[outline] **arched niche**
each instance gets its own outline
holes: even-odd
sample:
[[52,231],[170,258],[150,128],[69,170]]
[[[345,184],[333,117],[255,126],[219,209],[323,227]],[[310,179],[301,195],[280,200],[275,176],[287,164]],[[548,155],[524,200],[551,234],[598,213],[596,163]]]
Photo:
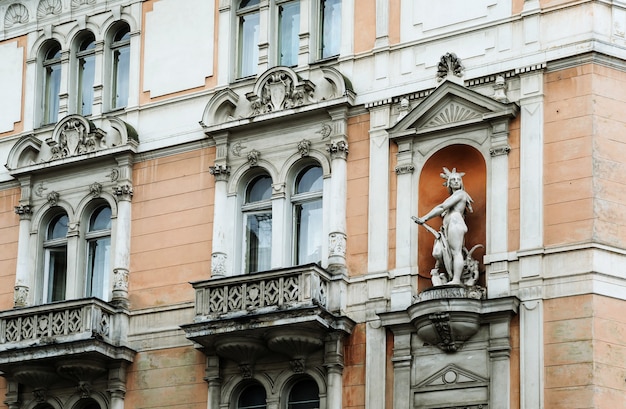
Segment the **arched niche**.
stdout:
[[[432,208],[441,203],[449,196],[447,189],[444,185],[445,181],[440,175],[445,167],[452,171],[454,167],[459,172],[464,172],[463,181],[465,189],[473,199],[472,207],[473,213],[466,212],[465,221],[469,230],[465,237],[465,247],[469,250],[477,244],[484,246],[486,242],[487,188],[487,169],[483,155],[472,146],[460,144],[453,144],[445,147],[437,151],[427,159],[419,175],[418,198],[418,214],[422,216],[429,212]],[[432,250],[434,242],[434,235],[421,227],[418,236],[418,260],[419,276],[418,289],[422,290],[431,286],[430,270],[434,267],[435,260],[432,255]],[[484,271],[482,260],[485,253],[485,248],[477,248],[472,257],[480,262],[480,271]],[[442,218],[434,218],[427,223],[435,229],[440,229]],[[479,285],[484,285],[484,277],[480,277]]]

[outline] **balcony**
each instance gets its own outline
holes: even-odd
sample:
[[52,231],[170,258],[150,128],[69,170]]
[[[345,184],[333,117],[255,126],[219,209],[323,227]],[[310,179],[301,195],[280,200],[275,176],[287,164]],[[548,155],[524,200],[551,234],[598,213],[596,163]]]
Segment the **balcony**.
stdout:
[[193,323],[182,326],[188,338],[201,346],[210,355],[215,354],[244,364],[266,355],[271,351],[289,355],[294,359],[303,359],[315,351],[322,348],[326,339],[332,334],[349,334],[355,324],[352,320],[339,314],[341,302],[341,294],[345,294],[345,282],[343,278],[333,276],[315,263],[253,274],[213,279],[192,283],[196,293],[195,317]]
[[104,374],[109,366],[132,362],[135,352],[124,344],[128,325],[128,316],[126,312],[115,308],[103,301],[93,298],[67,301],[0,312],[0,371],[14,378],[21,383],[35,387],[39,387],[48,382],[54,382],[58,375],[66,376],[80,382],[88,381],[84,377],[91,378]]

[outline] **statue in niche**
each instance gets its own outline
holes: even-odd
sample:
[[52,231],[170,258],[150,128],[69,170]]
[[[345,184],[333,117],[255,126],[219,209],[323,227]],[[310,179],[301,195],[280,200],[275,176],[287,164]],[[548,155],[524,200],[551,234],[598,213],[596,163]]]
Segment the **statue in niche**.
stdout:
[[[464,172],[457,172],[455,167],[452,171],[444,167],[440,176],[445,180],[444,185],[448,190],[450,196],[422,217],[412,217],[414,222],[424,227],[435,236],[432,254],[436,261],[435,265],[431,272],[432,285],[437,286],[446,284],[472,287],[476,285],[479,275],[479,262],[472,258],[472,253],[483,245],[476,245],[469,251],[465,248],[464,239],[468,229],[464,219],[466,211],[473,212],[471,205],[473,201],[469,194],[465,191],[462,179]],[[439,215],[444,219],[439,232],[428,225],[426,221]]]

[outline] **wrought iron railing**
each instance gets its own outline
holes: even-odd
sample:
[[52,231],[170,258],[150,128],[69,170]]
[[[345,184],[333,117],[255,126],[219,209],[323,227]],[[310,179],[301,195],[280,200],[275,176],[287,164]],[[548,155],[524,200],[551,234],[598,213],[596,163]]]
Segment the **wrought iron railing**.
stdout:
[[223,315],[293,308],[318,305],[327,308],[327,299],[330,277],[328,273],[316,264],[302,266],[259,273],[207,280],[193,283],[196,293],[196,320],[206,317],[213,318]]

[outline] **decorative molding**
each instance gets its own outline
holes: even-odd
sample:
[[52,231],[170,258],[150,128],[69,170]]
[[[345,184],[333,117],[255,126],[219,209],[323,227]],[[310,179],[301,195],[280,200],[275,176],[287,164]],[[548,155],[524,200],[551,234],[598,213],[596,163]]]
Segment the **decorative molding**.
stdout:
[[29,291],[29,287],[20,281],[14,286],[14,307],[23,307],[27,306],[27,303]]
[[37,7],[37,18],[40,19],[53,15],[60,15],[62,11],[62,4],[60,0],[41,0]]
[[332,159],[338,158],[342,159],[346,159],[349,152],[348,143],[342,140],[338,140],[340,141],[335,141],[328,144],[326,149],[330,154]]
[[43,182],[41,182],[35,187],[34,192],[38,197],[43,197],[44,195],[44,191],[48,189],[45,187]]
[[133,193],[133,189],[132,185],[128,184],[123,184],[125,185],[120,185],[113,188],[113,194],[120,200],[130,201],[132,199]]
[[17,24],[23,24],[28,23],[29,19],[29,15],[28,10],[23,4],[19,3],[15,3],[10,5],[5,13],[4,22],[5,29],[8,29],[12,27]]
[[229,165],[219,164],[216,163],[215,165],[210,167],[209,169],[209,173],[214,176],[217,181],[227,181],[229,176],[230,176],[230,171],[231,169]]
[[105,134],[103,130],[97,129],[87,120],[78,116],[76,116],[66,121],[62,124],[56,137],[46,138],[46,144],[50,147],[51,153],[51,157],[47,160],[49,161],[85,154],[106,148],[104,141]]
[[247,154],[247,159],[250,166],[251,167],[257,166],[259,158],[261,154],[258,150],[254,149]]
[[310,140],[304,139],[297,144],[297,149],[301,156],[301,157],[305,157],[309,155],[311,144]]
[[397,175],[405,174],[409,174],[414,172],[415,168],[414,164],[410,163],[411,164],[404,164],[398,165],[395,167],[395,171]]
[[305,363],[305,359],[303,358],[297,358],[290,361],[289,361],[291,368],[294,373],[300,374],[304,373],[306,368]]
[[120,268],[116,268],[118,269],[114,269],[113,290],[115,291],[119,291],[128,292],[128,270]]
[[474,119],[481,119],[483,114],[470,108],[454,102],[451,102],[441,110],[433,117],[424,124],[424,128],[441,126]]
[[18,204],[20,205],[14,207],[14,212],[21,217],[19,218],[21,219],[29,219],[32,214],[32,206],[29,204]]
[[490,151],[490,156],[495,157],[495,156],[508,155],[511,150],[510,146],[506,145],[502,146],[490,148],[489,153]]
[[89,186],[89,190],[90,194],[94,197],[98,197],[101,195],[102,191],[102,184],[98,183],[99,182],[94,182]]
[[437,81],[439,82],[446,78],[450,73],[457,77],[461,78],[463,74],[464,68],[460,59],[453,53],[448,52],[440,58],[437,68]]
[[217,252],[212,254],[211,267],[211,277],[218,276],[224,276],[226,273],[226,267],[227,255],[224,253],[219,253]]
[[506,94],[506,84],[504,76],[500,75],[499,74],[496,78],[495,84],[493,85],[494,93],[493,98],[498,101],[501,102],[506,103],[508,102],[508,98]]
[[300,79],[292,70],[288,70],[283,67],[279,67],[266,73],[259,83],[255,84],[255,91],[246,94],[246,98],[250,101],[252,111],[250,117],[273,112],[293,108],[312,103],[312,96],[314,89],[314,85],[309,81]]
[[242,150],[246,148],[246,146],[241,144],[241,142],[236,142],[232,145],[231,149],[231,153],[236,156],[240,157],[241,155]]
[[120,174],[119,170],[114,168],[115,169],[112,169],[110,173],[106,175],[110,180],[112,182],[114,182],[118,180],[119,178],[119,174]]
[[59,203],[58,202],[60,195],[58,192],[54,191],[53,191],[49,193],[48,193],[46,197],[47,203],[51,206],[55,206]]
[[339,232],[334,232],[329,234],[329,256],[337,256],[345,258],[346,254],[346,234]]
[[322,126],[320,130],[318,131],[316,131],[316,133],[321,135],[322,138],[321,139],[323,140],[327,138],[331,135],[332,131],[332,128],[330,124],[324,123],[326,124],[322,124]]
[[96,0],[71,0],[71,9],[74,10],[79,8],[83,6],[84,5],[92,5],[96,4]]

